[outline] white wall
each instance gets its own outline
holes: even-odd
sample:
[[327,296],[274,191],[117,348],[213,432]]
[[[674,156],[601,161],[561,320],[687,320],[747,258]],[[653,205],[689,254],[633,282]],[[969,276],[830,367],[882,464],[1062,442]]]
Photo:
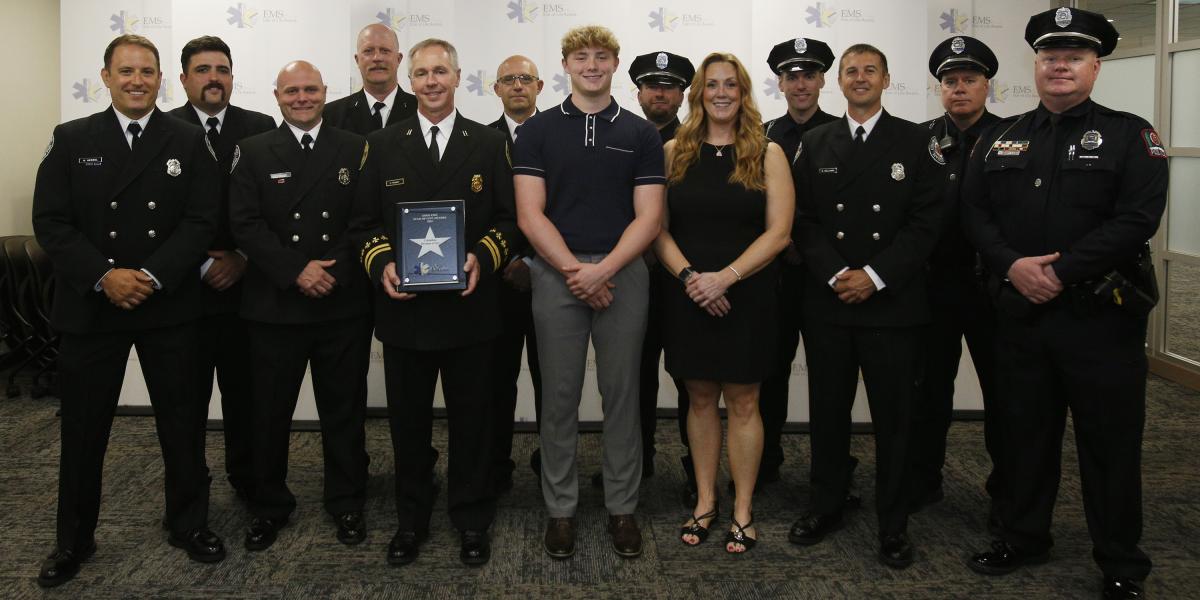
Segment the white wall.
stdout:
[[[233,47],[235,80],[233,103],[277,115],[271,94],[273,76],[287,60],[307,59],[323,70],[331,101],[360,87],[352,58],[356,31],[368,23],[385,22],[397,30],[403,49],[426,37],[446,38],[458,47],[463,80],[456,99],[462,114],[488,123],[502,112],[491,88],[496,65],[509,54],[526,54],[539,65],[546,87],[538,102],[543,109],[558,104],[568,91],[560,65],[559,39],[568,28],[593,22],[613,28],[622,44],[621,56],[627,64],[636,54],[665,49],[698,61],[712,50],[732,51],[750,67],[763,117],[777,117],[787,109],[765,60],[772,45],[797,35],[825,40],[837,54],[852,43],[871,42],[888,55],[893,84],[883,100],[890,113],[919,122],[941,113],[935,80],[927,73],[928,53],[937,43],[954,34],[973,35],[989,43],[1002,62],[988,108],[1003,116],[1034,107],[1031,55],[1021,36],[1028,16],[1058,3],[1047,0],[836,0],[832,1],[788,0],[610,0],[602,3],[591,0],[353,0],[336,4],[325,0],[272,0],[237,2],[233,0],[61,0],[62,65],[58,98],[63,120],[83,116],[107,107],[107,92],[98,81],[99,59],[106,44],[119,32],[135,32],[154,39],[163,55],[164,84],[159,100],[161,108],[173,108],[185,101],[179,81],[178,50],[187,40],[206,33],[220,36]],[[807,420],[806,372],[802,351],[793,367],[790,420]],[[982,407],[969,363],[961,371],[957,407]],[[145,389],[133,359],[122,403],[145,404]],[[620,103],[636,111],[635,89],[622,68],[614,84],[614,95]],[[826,111],[839,115],[846,106],[833,77],[829,77],[821,103]],[[374,353],[371,376],[371,406],[384,406],[380,354]],[[599,401],[590,378],[580,415],[589,420],[600,418]],[[527,375],[523,377],[519,419],[534,416]],[[297,418],[315,418],[310,387],[306,385]],[[674,406],[674,387],[663,373],[660,406]],[[867,420],[866,402],[858,402],[855,419]],[[43,138],[51,125],[44,123]]]

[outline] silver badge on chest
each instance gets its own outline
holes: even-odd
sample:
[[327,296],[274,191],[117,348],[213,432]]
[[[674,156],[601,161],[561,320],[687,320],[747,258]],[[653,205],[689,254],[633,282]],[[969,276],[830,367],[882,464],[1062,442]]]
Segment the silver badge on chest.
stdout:
[[349,169],[344,167],[339,169],[338,174],[338,181],[341,185],[345,186],[349,185],[350,181]]
[[166,163],[166,171],[169,176],[176,177],[181,174],[181,165],[179,160],[174,158],[170,158]]
[[1096,130],[1089,130],[1083,134],[1080,143],[1081,147],[1090,151],[1098,148],[1103,144],[1103,139],[1100,133]]
[[903,164],[899,163],[895,163],[891,165],[891,177],[896,181],[902,181],[905,177],[905,170]]

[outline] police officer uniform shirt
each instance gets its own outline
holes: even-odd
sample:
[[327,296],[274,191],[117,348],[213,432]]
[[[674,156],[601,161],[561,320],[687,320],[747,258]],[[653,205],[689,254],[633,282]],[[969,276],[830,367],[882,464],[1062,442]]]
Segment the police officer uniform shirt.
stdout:
[[[827,44],[819,40],[808,38],[793,38],[775,45],[769,54],[767,62],[771,70],[782,79],[787,72],[806,71],[819,71],[825,74],[831,67],[834,60],[833,52]],[[768,138],[780,145],[790,163],[795,163],[803,134],[814,127],[837,120],[837,117],[824,112],[819,108],[805,123],[797,123],[788,113],[764,123],[764,129]]]

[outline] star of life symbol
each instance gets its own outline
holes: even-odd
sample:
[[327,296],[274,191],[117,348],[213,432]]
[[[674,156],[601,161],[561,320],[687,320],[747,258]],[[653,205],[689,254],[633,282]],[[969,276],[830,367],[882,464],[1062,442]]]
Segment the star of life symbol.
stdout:
[[435,237],[431,227],[429,227],[425,238],[410,238],[410,241],[419,245],[420,249],[417,258],[431,252],[439,256],[444,257],[441,247],[441,245],[451,238],[447,237]]
[[507,3],[509,10],[507,17],[519,23],[527,23],[531,22],[535,19],[539,4],[532,2],[528,2],[525,0],[516,0]]
[[115,14],[112,14],[110,18],[111,22],[110,29],[121,34],[127,34],[135,31],[139,21],[138,16],[123,10]]
[[235,6],[231,6],[227,8],[227,14],[231,15],[227,19],[227,24],[235,25],[239,28],[253,27],[253,21],[258,13],[243,3],[239,3]]

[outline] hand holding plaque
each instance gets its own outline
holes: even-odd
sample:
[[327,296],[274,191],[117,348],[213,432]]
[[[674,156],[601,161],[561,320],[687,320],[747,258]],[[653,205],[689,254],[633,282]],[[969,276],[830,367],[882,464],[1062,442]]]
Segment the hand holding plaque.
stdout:
[[398,292],[411,293],[442,290],[464,290],[468,288],[468,274],[465,269],[468,255],[465,250],[464,230],[465,224],[465,204],[463,200],[441,200],[410,203],[396,203],[395,208],[396,221],[395,272],[399,279]]

